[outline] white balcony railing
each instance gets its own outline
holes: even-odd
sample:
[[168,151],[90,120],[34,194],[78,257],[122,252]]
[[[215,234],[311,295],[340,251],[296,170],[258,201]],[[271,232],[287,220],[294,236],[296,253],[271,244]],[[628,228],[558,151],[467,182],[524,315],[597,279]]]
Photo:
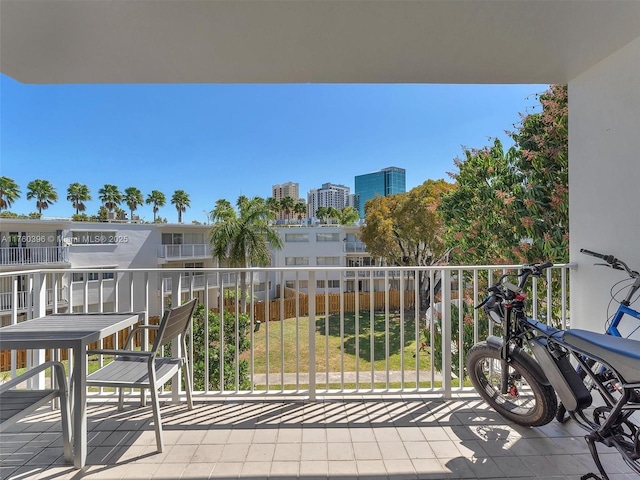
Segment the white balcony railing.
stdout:
[[182,244],[180,245],[160,245],[158,248],[158,257],[166,259],[182,259],[205,258],[210,258],[211,256],[210,245],[206,244]]
[[[494,332],[482,312],[471,307],[483,299],[488,285],[507,269],[517,270],[517,266],[375,267],[368,268],[321,267],[245,269],[247,317],[241,315],[242,303],[232,299],[241,297],[241,269],[114,269],[115,278],[107,281],[72,282],[69,273],[62,270],[41,270],[19,273],[27,278],[33,300],[26,318],[42,315],[47,310],[65,312],[68,306],[55,297],[52,307],[45,309],[48,299],[39,297],[51,289],[66,288],[74,311],[144,311],[148,320],[158,316],[167,303],[175,305],[190,297],[198,296],[207,310],[217,310],[224,302],[229,316],[222,325],[212,313],[207,320],[197,317],[188,344],[197,395],[303,395],[312,398],[333,394],[428,393],[446,396],[466,390],[464,367],[466,348]],[[563,327],[568,325],[570,265],[561,265],[548,270],[546,278],[533,280],[529,293],[529,312],[539,320]],[[286,294],[266,302],[258,300],[257,290],[266,286],[271,295],[282,290]],[[17,284],[18,273],[0,273],[3,284]],[[463,308],[442,308],[442,305],[459,305],[458,298],[463,298]],[[10,313],[10,322],[19,321],[14,308]],[[170,286],[161,279],[171,276]],[[106,295],[107,282],[112,292]],[[74,268],[74,274],[86,270]],[[319,285],[331,285],[325,291]]]
[[[16,292],[14,301],[14,296],[13,292],[0,292],[0,314],[12,311],[15,303],[17,312],[21,313],[33,308],[34,302],[32,292],[21,290]],[[66,293],[66,287],[59,286],[57,290],[57,294],[56,303],[60,305],[68,305],[68,299]],[[47,288],[46,293],[45,306],[48,308],[54,305],[54,288]]]
[[69,262],[69,247],[59,246],[54,246],[50,247],[0,247],[0,265],[9,266],[36,265],[47,265],[64,264]]

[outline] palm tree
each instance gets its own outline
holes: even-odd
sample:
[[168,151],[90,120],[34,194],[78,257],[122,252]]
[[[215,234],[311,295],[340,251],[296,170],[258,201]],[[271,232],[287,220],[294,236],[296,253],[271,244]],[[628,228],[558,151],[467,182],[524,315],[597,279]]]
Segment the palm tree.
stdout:
[[165,195],[161,192],[157,190],[152,190],[152,192],[147,196],[146,200],[146,204],[153,204],[154,223],[156,220],[156,215],[160,207],[164,206],[166,202]]
[[291,197],[289,196],[285,196],[287,197],[282,198],[280,202],[281,205],[281,209],[284,210],[287,220],[288,222],[290,214],[293,210],[295,204],[295,200]]
[[41,215],[43,209],[47,209],[49,205],[57,202],[58,196],[54,186],[47,180],[37,179],[28,183],[27,188],[27,193],[26,198],[30,200],[35,198],[38,211]]
[[67,190],[67,200],[71,202],[73,207],[76,211],[76,216],[80,212],[86,210],[86,206],[84,202],[91,200],[92,198],[90,194],[90,191],[87,185],[76,182],[71,184],[70,184]]
[[175,205],[178,212],[178,223],[182,223],[182,213],[185,212],[188,207],[190,207],[190,199],[188,194],[183,190],[176,190],[173,195],[171,200],[171,204]]
[[[209,239],[214,257],[221,261],[227,259],[230,267],[247,268],[253,265],[268,266],[271,261],[269,246],[278,249],[282,249],[282,240],[277,231],[269,222],[269,211],[267,203],[264,199],[257,197],[250,199],[241,196],[237,202],[237,209],[220,209],[221,215],[214,215],[218,221],[211,228]],[[242,311],[246,313],[246,271],[242,270],[240,274]]]
[[359,213],[355,208],[351,206],[347,206],[340,210],[338,217],[339,224],[344,225],[353,225],[359,218]]
[[130,219],[133,219],[134,212],[138,206],[143,204],[144,200],[142,192],[138,188],[134,187],[127,187],[124,192],[124,201],[127,205],[129,207],[131,216]]
[[293,212],[298,215],[297,216],[299,223],[301,223],[304,216],[306,214],[307,208],[304,202],[299,201],[294,205]]
[[270,197],[266,199],[266,200],[270,213],[270,218],[271,220],[275,220],[281,209],[280,204],[280,202],[274,197]]
[[318,218],[322,223],[326,223],[327,211],[327,207],[321,206],[317,208],[316,213],[316,218]]
[[334,207],[328,207],[326,216],[327,216],[329,220],[336,220],[339,218],[339,214],[338,210]]
[[4,209],[8,209],[20,196],[21,191],[18,186],[14,180],[10,178],[5,176],[0,176],[0,211]]
[[99,198],[109,212],[113,212],[114,209],[122,202],[123,198],[122,194],[119,190],[117,186],[110,184],[105,184],[98,192]]
[[236,215],[235,211],[231,203],[225,199],[220,199],[216,201],[214,209],[210,213],[210,217],[213,223],[220,221],[224,221]]

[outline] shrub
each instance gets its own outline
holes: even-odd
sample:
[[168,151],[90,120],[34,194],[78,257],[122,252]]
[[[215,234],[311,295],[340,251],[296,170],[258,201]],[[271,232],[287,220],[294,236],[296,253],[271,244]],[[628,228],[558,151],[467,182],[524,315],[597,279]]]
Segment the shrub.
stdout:
[[[224,326],[223,352],[221,351],[220,332],[220,314],[209,310],[208,316],[209,336],[208,334],[209,371],[208,386],[210,390],[236,390],[236,379],[235,372],[237,367],[239,374],[239,378],[237,388],[241,390],[249,389],[251,385],[249,374],[249,366],[247,360],[239,360],[240,355],[250,348],[250,318],[248,314],[239,314],[237,321],[234,314],[227,312],[223,314]],[[205,309],[203,304],[199,304],[194,313],[193,320],[193,362],[194,390],[205,390]],[[223,354],[223,384],[221,385],[220,359]],[[189,342],[187,338],[187,348],[189,348]]]

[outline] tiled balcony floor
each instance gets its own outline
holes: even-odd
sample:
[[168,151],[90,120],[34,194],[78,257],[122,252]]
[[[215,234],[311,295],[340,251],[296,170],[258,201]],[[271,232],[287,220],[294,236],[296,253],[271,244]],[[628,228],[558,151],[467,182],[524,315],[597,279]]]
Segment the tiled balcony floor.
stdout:
[[[309,400],[240,398],[196,401],[195,409],[189,412],[184,404],[163,406],[165,453],[156,453],[150,407],[138,408],[137,404],[129,404],[122,413],[111,403],[90,403],[89,408],[89,454],[86,469],[78,471],[65,464],[62,455],[59,414],[45,408],[0,436],[1,478],[6,480],[47,479],[194,479],[276,478],[287,479],[441,479],[473,478],[496,479],[576,479],[595,468],[580,429],[570,422],[564,426],[554,421],[543,428],[527,429],[508,423],[476,398],[462,398],[446,401],[438,398],[412,397],[350,397]],[[601,448],[602,458],[612,480],[637,478],[614,452]]]

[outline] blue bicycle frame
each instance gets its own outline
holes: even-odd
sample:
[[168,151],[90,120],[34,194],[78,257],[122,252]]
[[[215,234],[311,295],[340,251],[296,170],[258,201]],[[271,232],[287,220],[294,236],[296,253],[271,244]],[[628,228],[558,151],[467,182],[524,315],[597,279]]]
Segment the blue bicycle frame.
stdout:
[[[605,332],[606,334],[619,337],[623,337],[619,329],[621,323],[625,315],[630,316],[640,321],[640,313],[629,306],[633,297],[640,287],[640,277],[636,277],[634,282],[624,300],[621,301],[616,312],[612,318]],[[639,329],[640,329],[640,324],[630,332],[633,333]],[[623,336],[629,336],[631,334]]]

